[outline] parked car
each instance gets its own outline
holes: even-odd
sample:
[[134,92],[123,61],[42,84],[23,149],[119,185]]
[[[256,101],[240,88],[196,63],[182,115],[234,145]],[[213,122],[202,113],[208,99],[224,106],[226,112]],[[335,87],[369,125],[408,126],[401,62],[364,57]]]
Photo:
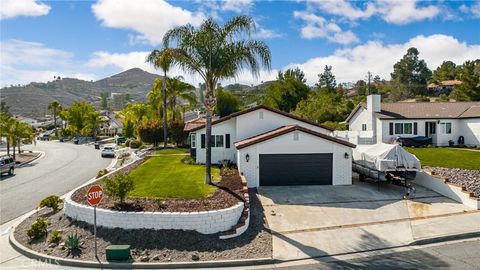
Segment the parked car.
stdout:
[[0,174],[7,173],[10,175],[12,175],[14,174],[15,166],[15,160],[11,157],[7,155],[5,156],[0,157]]
[[101,157],[115,157],[115,148],[112,146],[105,146],[101,151]]
[[79,139],[76,137],[75,136],[72,140],[73,143],[75,144],[79,144]]
[[116,137],[115,140],[115,144],[119,145],[125,143],[127,139],[124,137]]
[[41,133],[43,134],[39,134],[39,136],[37,136],[37,140],[44,141],[49,141],[50,137],[50,135],[45,133]]

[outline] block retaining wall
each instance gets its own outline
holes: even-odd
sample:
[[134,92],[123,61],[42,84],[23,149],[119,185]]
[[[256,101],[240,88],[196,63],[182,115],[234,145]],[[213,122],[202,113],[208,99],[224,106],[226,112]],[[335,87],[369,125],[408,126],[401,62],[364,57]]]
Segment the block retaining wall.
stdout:
[[[237,224],[242,214],[244,207],[244,203],[240,202],[229,208],[217,210],[194,212],[135,212],[115,211],[101,208],[97,208],[97,226],[111,228],[134,229],[169,229],[194,230],[203,234],[212,234],[230,230]],[[64,209],[65,215],[73,219],[93,224],[93,207],[74,202],[71,197],[74,191],[65,196]]]

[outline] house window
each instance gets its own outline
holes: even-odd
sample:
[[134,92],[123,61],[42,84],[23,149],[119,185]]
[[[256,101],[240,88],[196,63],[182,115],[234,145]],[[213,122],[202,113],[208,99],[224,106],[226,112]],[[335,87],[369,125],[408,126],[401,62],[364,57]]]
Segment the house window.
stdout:
[[442,133],[443,134],[451,134],[452,132],[452,124],[448,122],[444,123],[440,123],[440,130]]
[[299,132],[294,132],[293,136],[294,135],[293,137],[294,141],[298,141],[299,139]]
[[197,134],[193,133],[191,135],[191,148],[196,148],[196,135]]
[[366,131],[367,129],[367,124],[362,124],[362,131]]
[[211,147],[215,147],[219,148],[224,147],[224,136],[222,135],[211,135],[211,138],[210,143]]
[[395,134],[412,134],[413,132],[413,124],[411,123],[395,123]]
[[263,119],[264,117],[264,113],[265,112],[261,111],[259,113],[259,119]]

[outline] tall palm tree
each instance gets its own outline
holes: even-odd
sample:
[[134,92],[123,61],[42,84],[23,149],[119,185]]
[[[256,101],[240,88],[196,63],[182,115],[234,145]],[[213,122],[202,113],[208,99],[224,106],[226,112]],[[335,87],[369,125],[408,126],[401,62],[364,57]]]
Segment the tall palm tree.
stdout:
[[164,46],[171,56],[173,63],[181,67],[184,71],[197,74],[205,81],[206,89],[204,104],[206,108],[206,173],[205,182],[211,185],[211,147],[210,143],[212,122],[212,113],[216,105],[215,88],[219,80],[237,77],[245,68],[249,69],[254,76],[258,76],[261,66],[271,69],[271,56],[269,48],[264,42],[251,39],[249,35],[255,31],[255,24],[252,18],[245,16],[236,16],[221,26],[211,18],[205,21],[197,28],[189,24],[169,30],[163,38]]
[[162,119],[163,117],[163,105],[162,101],[163,97],[163,82],[160,78],[156,78],[152,86],[152,90],[151,91],[147,93],[147,98],[149,102],[154,109],[158,117],[158,119]]
[[168,49],[161,50],[153,50],[147,57],[147,62],[153,64],[155,68],[161,68],[164,74],[163,83],[163,116],[164,132],[163,130],[164,136],[164,148],[168,147],[167,146],[167,107],[166,93],[167,89],[167,73],[169,70],[172,63],[171,56]]
[[167,82],[167,102],[170,107],[172,114],[172,122],[175,122],[175,118],[177,110],[180,104],[180,100],[187,101],[190,106],[196,106],[195,86],[189,84],[182,81],[183,77],[179,76],[175,78],[169,78]]
[[53,100],[52,102],[48,104],[48,110],[50,110],[53,115],[54,120],[55,134],[58,135],[58,133],[56,129],[57,127],[57,117],[59,113],[62,109],[62,107],[58,100]]

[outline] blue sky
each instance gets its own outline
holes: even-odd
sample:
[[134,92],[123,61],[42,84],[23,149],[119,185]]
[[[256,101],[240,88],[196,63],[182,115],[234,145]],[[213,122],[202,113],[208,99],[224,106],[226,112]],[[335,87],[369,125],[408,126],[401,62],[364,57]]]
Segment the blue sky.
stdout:
[[[253,1],[249,0],[225,1],[104,0],[90,1],[2,0],[0,12],[1,18],[1,86],[51,80],[56,75],[96,80],[133,67],[138,67],[153,72],[157,72],[144,61],[146,53],[159,46],[164,33],[170,28],[187,23],[198,25],[204,18],[213,17],[221,23],[238,14],[250,15],[257,23],[257,33],[254,38],[265,40],[272,52],[272,72],[262,72],[260,78],[252,78],[246,71],[236,79],[224,83],[236,81],[248,84],[273,79],[279,70],[297,66],[304,70],[309,84],[314,84],[326,64],[331,65],[339,83],[363,79],[369,70],[388,80],[393,64],[412,46],[417,47],[431,69],[435,68],[444,60],[451,60],[459,64],[466,60],[480,59],[480,1],[354,1]],[[198,77],[187,75],[186,79],[192,83],[199,83]],[[183,74],[181,70],[175,69],[171,72],[175,75]]]

